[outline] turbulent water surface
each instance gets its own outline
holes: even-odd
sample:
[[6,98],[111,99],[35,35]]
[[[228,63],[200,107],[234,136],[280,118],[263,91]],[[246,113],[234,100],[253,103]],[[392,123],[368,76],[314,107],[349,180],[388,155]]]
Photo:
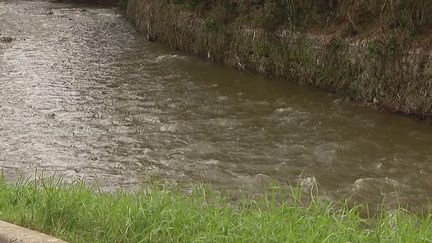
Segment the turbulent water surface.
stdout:
[[186,182],[205,182],[227,190],[260,191],[273,179],[282,184],[298,183],[306,189],[316,185],[332,198],[352,195],[359,200],[374,203],[384,200],[408,202],[417,205],[426,205],[432,188],[432,127],[428,124],[399,116],[379,113],[346,103],[339,97],[277,81],[238,72],[176,53],[156,44],[148,42],[133,29],[115,9],[60,4],[40,1],[0,1],[0,166],[9,179],[31,174],[35,171],[98,182],[102,187],[134,187],[153,176],[171,181]]

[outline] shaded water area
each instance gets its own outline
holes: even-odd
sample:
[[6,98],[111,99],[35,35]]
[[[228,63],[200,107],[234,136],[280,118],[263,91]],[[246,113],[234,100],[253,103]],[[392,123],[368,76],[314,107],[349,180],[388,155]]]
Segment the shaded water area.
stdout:
[[0,166],[9,179],[17,179],[21,174],[30,175],[36,170],[69,178],[81,178],[90,182],[97,182],[104,188],[133,188],[153,176],[165,180],[179,182],[204,182],[229,191],[259,192],[273,179],[283,185],[298,183],[306,189],[316,185],[332,199],[351,195],[361,202],[379,203],[385,199],[393,203],[399,202],[426,206],[432,189],[432,125],[404,117],[376,112],[347,103],[341,97],[275,80],[238,72],[171,51],[160,45],[148,42],[126,22],[116,9],[71,5],[38,1],[0,1]]

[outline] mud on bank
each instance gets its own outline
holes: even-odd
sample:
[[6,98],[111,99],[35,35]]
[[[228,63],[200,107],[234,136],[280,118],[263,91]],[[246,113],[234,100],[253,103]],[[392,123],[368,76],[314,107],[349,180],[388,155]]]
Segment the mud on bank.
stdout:
[[[256,72],[301,83],[346,95],[351,99],[386,110],[430,119],[432,115],[432,53],[428,45],[422,44],[427,37],[421,37],[429,25],[411,24],[411,28],[394,25],[384,10],[376,12],[376,22],[382,22],[378,27],[371,21],[359,24],[353,23],[352,18],[349,14],[345,17],[348,24],[341,22],[343,14],[339,13],[338,17],[322,16],[317,20],[306,23],[308,27],[298,27],[293,20],[290,24],[273,23],[277,28],[257,23],[256,18],[266,19],[264,15],[247,16],[239,14],[233,17],[218,5],[210,6],[212,10],[192,9],[181,1],[129,0],[126,10],[127,19],[132,23],[151,40],[156,40],[179,50],[244,70]],[[320,20],[327,19],[327,24],[320,24]]]

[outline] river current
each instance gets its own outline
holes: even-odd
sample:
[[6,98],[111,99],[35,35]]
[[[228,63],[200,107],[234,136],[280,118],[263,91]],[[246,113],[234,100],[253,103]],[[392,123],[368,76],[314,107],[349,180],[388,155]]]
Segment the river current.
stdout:
[[384,200],[427,206],[432,190],[432,125],[413,119],[363,108],[345,101],[343,97],[295,85],[296,80],[286,81],[272,80],[255,75],[242,73],[172,51],[161,45],[149,42],[129,25],[117,9],[34,1],[0,1],[0,167],[6,177],[12,180],[38,172],[97,183],[104,188],[134,188],[153,177],[172,182],[192,183],[203,182],[225,190],[235,191],[260,192],[272,180],[282,185],[299,184],[305,188],[317,186],[331,198],[353,196],[361,202],[378,203]]

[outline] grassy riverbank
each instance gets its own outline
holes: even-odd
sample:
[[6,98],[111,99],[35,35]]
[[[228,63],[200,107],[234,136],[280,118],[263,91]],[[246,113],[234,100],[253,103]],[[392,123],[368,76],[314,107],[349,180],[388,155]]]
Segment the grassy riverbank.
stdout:
[[432,240],[430,215],[423,218],[409,214],[402,210],[386,214],[376,220],[363,220],[355,209],[334,210],[331,206],[314,203],[304,208],[294,201],[277,206],[270,201],[256,202],[252,200],[245,200],[246,203],[235,206],[199,187],[190,196],[175,191],[152,187],[151,193],[144,190],[133,194],[122,192],[110,194],[98,192],[80,183],[66,185],[52,179],[44,181],[20,183],[16,185],[7,184],[3,179],[0,183],[0,219],[47,233],[72,242],[229,242],[398,242],[420,242]]
[[374,1],[360,1],[356,0],[344,1],[324,0],[320,1],[280,0],[259,1],[155,0],[122,0],[122,7],[128,20],[150,40],[163,43],[174,49],[235,68],[306,85],[341,94],[368,106],[373,106],[380,109],[428,119],[432,119],[432,82],[432,53],[431,36],[432,20],[431,1],[415,1],[411,0],[391,1],[384,0]]

